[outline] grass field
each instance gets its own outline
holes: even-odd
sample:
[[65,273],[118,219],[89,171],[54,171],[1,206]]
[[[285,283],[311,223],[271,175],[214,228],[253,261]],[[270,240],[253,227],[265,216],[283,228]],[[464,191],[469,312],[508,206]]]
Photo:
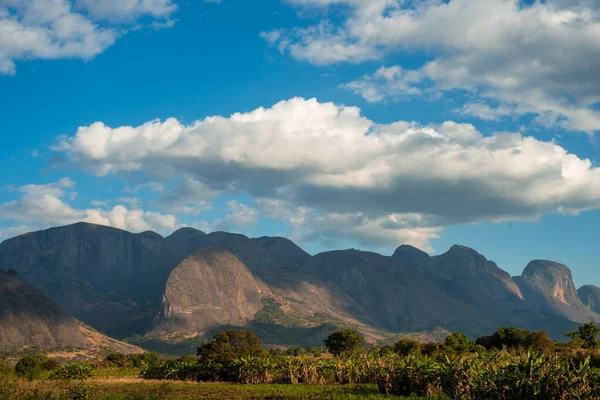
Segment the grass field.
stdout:
[[[381,395],[375,385],[294,385],[276,384],[254,385],[214,383],[179,382],[152,381],[139,379],[134,377],[112,376],[92,378],[85,383],[86,395],[79,398],[98,400],[160,400],[164,399],[183,400],[197,399],[274,400],[327,399],[336,400],[381,399],[408,399],[400,397]],[[19,392],[15,392],[12,397],[4,397],[0,393],[0,399],[32,399],[52,400],[66,398],[78,398],[73,393],[77,391],[79,383],[75,382],[70,383],[42,380],[32,382],[24,381],[19,382]],[[424,399],[417,397],[410,397],[410,399]],[[427,399],[442,399],[431,397]],[[64,394],[70,391],[70,395]]]

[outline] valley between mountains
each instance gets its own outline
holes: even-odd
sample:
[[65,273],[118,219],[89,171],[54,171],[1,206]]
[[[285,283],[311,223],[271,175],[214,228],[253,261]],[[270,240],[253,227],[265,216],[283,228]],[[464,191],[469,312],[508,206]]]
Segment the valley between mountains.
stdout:
[[254,331],[269,346],[319,346],[327,335],[339,327],[356,327],[373,343],[385,343],[406,334],[429,340],[441,339],[450,332],[459,331],[473,337],[489,334],[501,327],[512,326],[530,330],[546,330],[554,339],[564,339],[563,334],[590,320],[600,321],[600,289],[592,286],[575,287],[569,267],[552,261],[534,260],[526,266],[521,276],[513,277],[473,249],[456,245],[443,254],[433,257],[412,246],[401,246],[390,256],[355,250],[330,251],[312,256],[288,239],[277,237],[249,238],[243,235],[223,232],[207,234],[192,228],[181,229],[166,238],[152,231],[136,234],[104,226],[79,223],[21,235],[0,243],[0,269],[8,272],[0,274],[0,351],[18,351],[30,347],[55,348],[86,348],[111,347],[123,352],[135,352],[141,349],[123,341],[165,352],[212,337],[219,329],[238,327]]

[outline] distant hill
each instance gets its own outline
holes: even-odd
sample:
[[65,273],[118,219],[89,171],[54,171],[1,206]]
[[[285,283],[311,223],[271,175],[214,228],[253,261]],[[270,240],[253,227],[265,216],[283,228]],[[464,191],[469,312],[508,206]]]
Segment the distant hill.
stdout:
[[295,345],[301,343],[319,343],[324,335],[337,327],[352,326],[362,331],[371,342],[383,342],[402,333],[417,332],[421,337],[429,332],[460,331],[474,337],[490,333],[503,326],[513,326],[533,330],[547,330],[557,340],[582,322],[600,317],[597,313],[600,300],[597,291],[582,288],[578,294],[567,266],[548,261],[532,261],[520,277],[512,277],[477,251],[463,246],[453,246],[446,253],[433,257],[411,246],[400,246],[391,257],[355,250],[331,251],[311,256],[287,238],[275,237],[249,238],[243,235],[224,232],[205,233],[192,228],[182,228],[166,238],[152,232],[135,234],[108,227],[81,223],[18,236],[0,243],[0,269],[14,268],[25,281],[40,289],[61,308],[99,331],[121,338],[133,335],[148,335],[154,339],[185,340],[228,327],[244,327],[257,331],[270,343],[277,345]]
[[30,347],[50,349],[65,348],[91,350],[109,350],[127,353],[140,352],[139,348],[107,337],[94,330],[78,321],[62,310],[40,290],[24,282],[12,274],[0,271],[0,352],[23,350]]

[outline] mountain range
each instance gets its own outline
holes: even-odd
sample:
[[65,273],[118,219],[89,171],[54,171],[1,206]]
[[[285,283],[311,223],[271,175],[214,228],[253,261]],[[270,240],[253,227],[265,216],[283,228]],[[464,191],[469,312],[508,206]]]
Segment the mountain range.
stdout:
[[[521,276],[513,277],[473,249],[456,245],[443,254],[432,256],[412,246],[401,245],[391,256],[351,249],[310,255],[288,239],[280,237],[249,238],[243,235],[223,232],[207,234],[192,228],[182,228],[166,238],[152,231],[135,234],[113,228],[83,223],[28,233],[0,243],[0,270],[14,270],[26,283],[10,283],[12,293],[23,300],[2,307],[18,315],[42,313],[56,317],[44,319],[47,326],[87,326],[112,337],[124,339],[134,335],[176,342],[209,335],[226,327],[244,327],[258,333],[266,343],[286,346],[319,344],[328,333],[340,326],[352,326],[364,333],[370,342],[380,342],[401,333],[461,331],[472,337],[488,334],[505,325],[532,330],[545,330],[558,339],[581,323],[600,319],[600,288],[586,285],[576,290],[569,267],[552,261],[534,260],[527,265]],[[0,348],[79,344],[60,341],[63,336],[55,334],[16,340],[16,330],[3,329],[8,311],[0,310]],[[26,318],[10,320],[11,326],[20,327]],[[76,342],[78,335],[69,335]]]

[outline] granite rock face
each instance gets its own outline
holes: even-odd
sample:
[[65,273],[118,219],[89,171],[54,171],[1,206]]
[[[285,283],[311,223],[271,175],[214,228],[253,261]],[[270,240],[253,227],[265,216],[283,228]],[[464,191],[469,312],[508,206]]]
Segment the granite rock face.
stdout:
[[200,334],[216,326],[225,325],[243,325],[251,321],[256,313],[261,307],[261,299],[271,295],[269,288],[252,273],[235,255],[224,249],[213,247],[204,247],[193,253],[174,268],[167,282],[163,297],[163,311],[155,325],[155,329],[170,333]]
[[580,323],[588,322],[592,319],[596,320],[600,320],[600,315],[585,306],[581,300],[573,282],[571,270],[565,265],[556,262],[545,260],[533,260],[527,266],[521,276],[516,278],[516,280],[527,302],[541,311],[561,316],[569,320]]

